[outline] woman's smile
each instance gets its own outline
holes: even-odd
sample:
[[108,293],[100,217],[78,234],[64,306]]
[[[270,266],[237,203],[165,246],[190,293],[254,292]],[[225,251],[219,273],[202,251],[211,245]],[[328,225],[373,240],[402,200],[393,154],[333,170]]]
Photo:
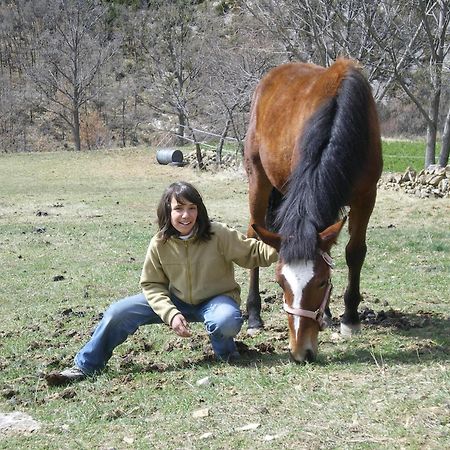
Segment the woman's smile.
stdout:
[[172,196],[171,205],[171,223],[174,228],[179,232],[181,236],[185,236],[190,234],[195,226],[198,214],[197,205],[190,202],[183,198],[179,200]]

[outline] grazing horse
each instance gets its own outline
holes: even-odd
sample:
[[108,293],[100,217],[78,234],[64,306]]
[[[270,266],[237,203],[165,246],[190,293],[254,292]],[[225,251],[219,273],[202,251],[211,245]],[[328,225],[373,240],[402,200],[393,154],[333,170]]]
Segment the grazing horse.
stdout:
[[[377,113],[369,83],[362,74],[356,62],[348,59],[338,59],[329,69],[306,63],[288,63],[272,69],[259,83],[253,97],[250,122],[245,144],[244,159],[249,182],[250,225],[247,236],[258,237],[278,249],[280,257],[276,271],[277,280],[284,292],[284,308],[288,315],[290,354],[296,362],[313,361],[317,354],[318,331],[324,327],[327,316],[331,316],[328,306],[331,289],[331,277],[332,260],[329,252],[345,222],[343,210],[349,206],[348,219],[349,239],[345,251],[349,282],[344,293],[345,311],[341,319],[341,333],[348,335],[359,330],[360,274],[366,253],[366,230],[375,202],[377,185],[382,169],[381,141]],[[260,314],[259,273],[257,268],[251,272],[247,308],[249,333],[263,326]],[[275,232],[267,230],[266,219],[274,215],[275,207]]]

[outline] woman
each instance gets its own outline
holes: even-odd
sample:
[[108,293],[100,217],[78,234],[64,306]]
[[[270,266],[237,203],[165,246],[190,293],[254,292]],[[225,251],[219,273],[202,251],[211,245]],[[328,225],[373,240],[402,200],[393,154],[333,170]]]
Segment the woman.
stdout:
[[76,355],[74,367],[46,376],[48,384],[59,384],[82,379],[103,369],[112,355],[113,350],[142,325],[160,323],[165,323],[180,337],[191,337],[189,322],[203,322],[210,339],[217,360],[230,361],[239,357],[234,338],[241,329],[243,319],[239,308],[240,300],[240,288],[234,277],[234,263],[246,268],[270,265],[278,259],[276,250],[257,240],[249,238],[219,222],[211,222],[200,194],[191,184],[184,182],[175,182],[166,189],[159,203],[157,211],[159,231],[150,241],[140,280],[143,293],[117,301],[108,308],[90,340]]

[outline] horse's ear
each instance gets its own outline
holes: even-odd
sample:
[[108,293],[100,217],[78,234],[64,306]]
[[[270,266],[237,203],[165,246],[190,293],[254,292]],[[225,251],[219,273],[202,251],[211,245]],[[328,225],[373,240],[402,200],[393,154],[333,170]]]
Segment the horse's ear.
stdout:
[[332,245],[336,244],[339,235],[347,219],[346,215],[343,219],[330,226],[320,233],[319,234],[319,246],[322,250],[327,252],[331,249]]
[[278,234],[270,231],[261,226],[252,223],[252,227],[255,231],[261,240],[265,243],[276,249],[278,253],[279,252],[281,245],[281,239],[282,241],[281,235]]

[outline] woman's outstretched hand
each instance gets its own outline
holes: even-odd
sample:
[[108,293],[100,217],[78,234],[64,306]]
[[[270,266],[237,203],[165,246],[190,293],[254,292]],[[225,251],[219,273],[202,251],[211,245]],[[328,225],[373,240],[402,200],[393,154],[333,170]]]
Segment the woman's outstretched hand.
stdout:
[[177,314],[172,320],[170,325],[177,335],[183,337],[189,337],[192,335],[188,323],[182,314]]

